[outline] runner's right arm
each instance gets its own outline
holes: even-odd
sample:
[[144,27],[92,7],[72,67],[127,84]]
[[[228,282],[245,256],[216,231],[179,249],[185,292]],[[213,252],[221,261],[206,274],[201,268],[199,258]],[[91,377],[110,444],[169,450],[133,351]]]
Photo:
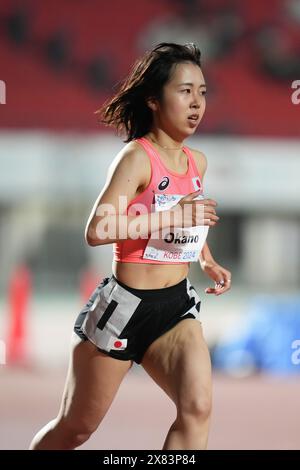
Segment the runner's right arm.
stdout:
[[[126,215],[126,208],[132,199],[134,199],[139,192],[139,188],[146,186],[151,177],[151,169],[149,160],[147,156],[138,144],[132,142],[125,147],[110,165],[106,182],[100,194],[95,203],[88,220],[85,232],[85,237],[87,242],[90,246],[94,246],[108,244],[124,239],[130,238],[135,226],[140,225],[139,230],[140,236],[146,237],[153,231],[163,229],[163,221],[160,213],[153,213],[134,216],[130,216]],[[120,198],[122,195],[123,205]]]

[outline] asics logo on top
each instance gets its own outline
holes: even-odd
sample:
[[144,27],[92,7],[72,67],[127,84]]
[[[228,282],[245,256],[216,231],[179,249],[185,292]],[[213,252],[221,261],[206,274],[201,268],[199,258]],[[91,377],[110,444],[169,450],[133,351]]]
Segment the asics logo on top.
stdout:
[[166,189],[168,186],[170,182],[168,177],[166,175],[159,184],[158,187],[158,189],[162,191]]

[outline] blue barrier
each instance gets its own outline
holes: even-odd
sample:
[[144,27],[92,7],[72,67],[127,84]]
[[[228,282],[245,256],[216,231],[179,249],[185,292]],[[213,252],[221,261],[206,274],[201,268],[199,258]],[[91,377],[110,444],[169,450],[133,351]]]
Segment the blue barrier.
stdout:
[[230,336],[221,340],[212,353],[212,361],[214,368],[224,370],[230,373],[245,375],[255,371],[264,371],[276,374],[300,374],[300,297],[293,297],[259,296],[254,299],[249,310],[235,327]]

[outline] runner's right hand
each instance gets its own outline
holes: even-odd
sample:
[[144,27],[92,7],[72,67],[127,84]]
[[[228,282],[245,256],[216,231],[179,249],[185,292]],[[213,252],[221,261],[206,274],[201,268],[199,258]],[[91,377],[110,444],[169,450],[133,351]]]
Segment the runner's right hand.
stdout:
[[169,210],[174,213],[174,226],[181,227],[187,227],[203,225],[208,226],[214,226],[218,222],[219,218],[216,214],[215,208],[217,205],[216,201],[210,199],[206,199],[196,200],[195,198],[201,194],[201,190],[197,190],[180,199],[178,203]]

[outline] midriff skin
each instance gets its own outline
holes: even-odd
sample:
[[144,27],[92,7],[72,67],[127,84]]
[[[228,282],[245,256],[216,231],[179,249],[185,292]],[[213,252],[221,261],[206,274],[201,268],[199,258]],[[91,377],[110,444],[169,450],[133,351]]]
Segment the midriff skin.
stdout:
[[126,285],[133,288],[140,289],[159,289],[175,285],[187,277],[190,263],[174,264],[149,264],[121,262],[113,261],[112,267],[112,271],[116,278]]

